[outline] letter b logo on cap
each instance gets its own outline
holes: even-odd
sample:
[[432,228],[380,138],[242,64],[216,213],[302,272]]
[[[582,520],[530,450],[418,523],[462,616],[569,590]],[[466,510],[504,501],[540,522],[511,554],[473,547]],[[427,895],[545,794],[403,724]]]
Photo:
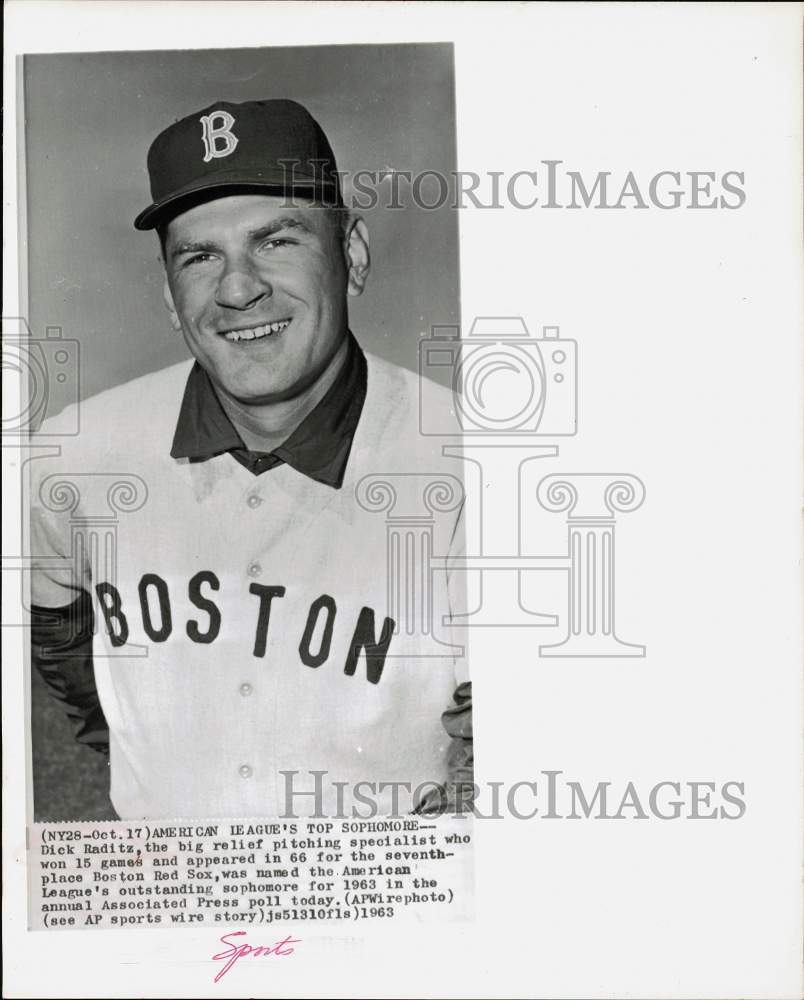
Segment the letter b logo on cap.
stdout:
[[234,151],[238,143],[238,138],[232,133],[231,129],[235,122],[234,117],[228,112],[219,110],[207,115],[202,116],[200,120],[203,128],[202,137],[205,148],[204,163],[208,162],[212,159],[226,157]]

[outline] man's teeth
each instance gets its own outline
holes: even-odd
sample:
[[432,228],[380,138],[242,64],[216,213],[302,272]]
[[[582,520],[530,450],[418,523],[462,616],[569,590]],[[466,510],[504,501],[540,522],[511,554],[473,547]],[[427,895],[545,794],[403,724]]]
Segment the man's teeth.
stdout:
[[272,334],[278,333],[285,329],[289,324],[290,320],[286,320],[267,324],[253,328],[228,332],[224,335],[227,340],[232,341],[261,339]]

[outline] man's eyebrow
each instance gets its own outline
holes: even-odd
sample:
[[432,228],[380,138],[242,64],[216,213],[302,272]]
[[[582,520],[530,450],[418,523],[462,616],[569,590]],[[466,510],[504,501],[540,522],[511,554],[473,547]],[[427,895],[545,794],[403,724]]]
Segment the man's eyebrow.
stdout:
[[192,253],[209,253],[218,251],[220,248],[214,242],[208,241],[183,241],[171,250],[170,254],[171,260],[181,255]]
[[[258,242],[284,230],[295,230],[307,234],[312,234],[313,230],[304,220],[294,216],[282,216],[254,230],[249,231],[247,235],[252,242]],[[183,241],[171,250],[170,254],[171,260],[184,254],[203,253],[213,253],[222,250],[219,245],[211,241]]]
[[312,228],[301,218],[294,216],[284,216],[278,218],[263,226],[249,232],[248,237],[254,241],[258,241],[284,230],[297,230],[304,233],[309,234],[313,232]]

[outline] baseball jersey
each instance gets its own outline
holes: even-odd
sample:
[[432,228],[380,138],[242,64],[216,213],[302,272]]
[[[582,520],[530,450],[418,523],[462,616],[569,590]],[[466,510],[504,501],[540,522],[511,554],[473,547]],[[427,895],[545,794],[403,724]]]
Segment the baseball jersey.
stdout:
[[[228,450],[199,461],[184,456],[177,424],[196,370],[190,360],[128,383],[80,403],[80,435],[58,438],[62,454],[31,461],[32,604],[61,608],[90,593],[95,611],[94,676],[109,731],[112,803],[121,818],[243,817],[289,815],[367,815],[409,810],[417,786],[446,780],[450,739],[440,720],[458,685],[468,680],[463,640],[451,622],[463,608],[463,573],[449,571],[449,559],[463,548],[461,463],[442,454],[443,440],[420,434],[420,410],[444,414],[444,427],[454,426],[452,393],[367,353],[364,399],[344,461],[314,477],[282,461],[260,475]],[[42,426],[40,440],[58,433],[75,415],[65,413]]]

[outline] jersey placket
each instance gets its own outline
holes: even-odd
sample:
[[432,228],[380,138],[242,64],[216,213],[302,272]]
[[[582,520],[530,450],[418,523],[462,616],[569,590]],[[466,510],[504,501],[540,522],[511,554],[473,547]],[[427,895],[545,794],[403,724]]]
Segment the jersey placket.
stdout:
[[[286,807],[285,777],[278,772],[280,751],[297,746],[299,725],[293,693],[297,671],[301,669],[298,646],[301,635],[299,630],[306,619],[313,579],[308,580],[300,607],[298,588],[287,587],[292,577],[292,563],[296,549],[293,538],[299,545],[316,534],[316,523],[327,507],[338,499],[339,491],[315,481],[287,465],[283,464],[253,479],[240,500],[255,517],[255,545],[246,570],[249,586],[257,583],[270,591],[270,615],[262,657],[252,660],[254,675],[258,679],[260,722],[253,730],[253,745],[257,747],[260,770],[258,777],[260,815],[282,815]],[[298,754],[293,754],[293,767],[299,767]],[[267,603],[269,594],[260,598]]]
[[256,628],[253,648],[248,651],[240,663],[238,676],[231,681],[237,685],[242,725],[238,728],[242,762],[238,766],[237,777],[240,793],[238,797],[248,809],[242,812],[243,816],[274,815],[277,811],[277,793],[274,763],[276,756],[276,718],[284,657],[285,627],[274,601],[282,593],[281,581],[273,579],[269,553],[282,529],[283,518],[279,515],[270,472],[257,477],[250,475],[247,487],[241,491],[239,506],[254,542],[249,551],[243,569],[244,593],[260,610],[255,612]]

